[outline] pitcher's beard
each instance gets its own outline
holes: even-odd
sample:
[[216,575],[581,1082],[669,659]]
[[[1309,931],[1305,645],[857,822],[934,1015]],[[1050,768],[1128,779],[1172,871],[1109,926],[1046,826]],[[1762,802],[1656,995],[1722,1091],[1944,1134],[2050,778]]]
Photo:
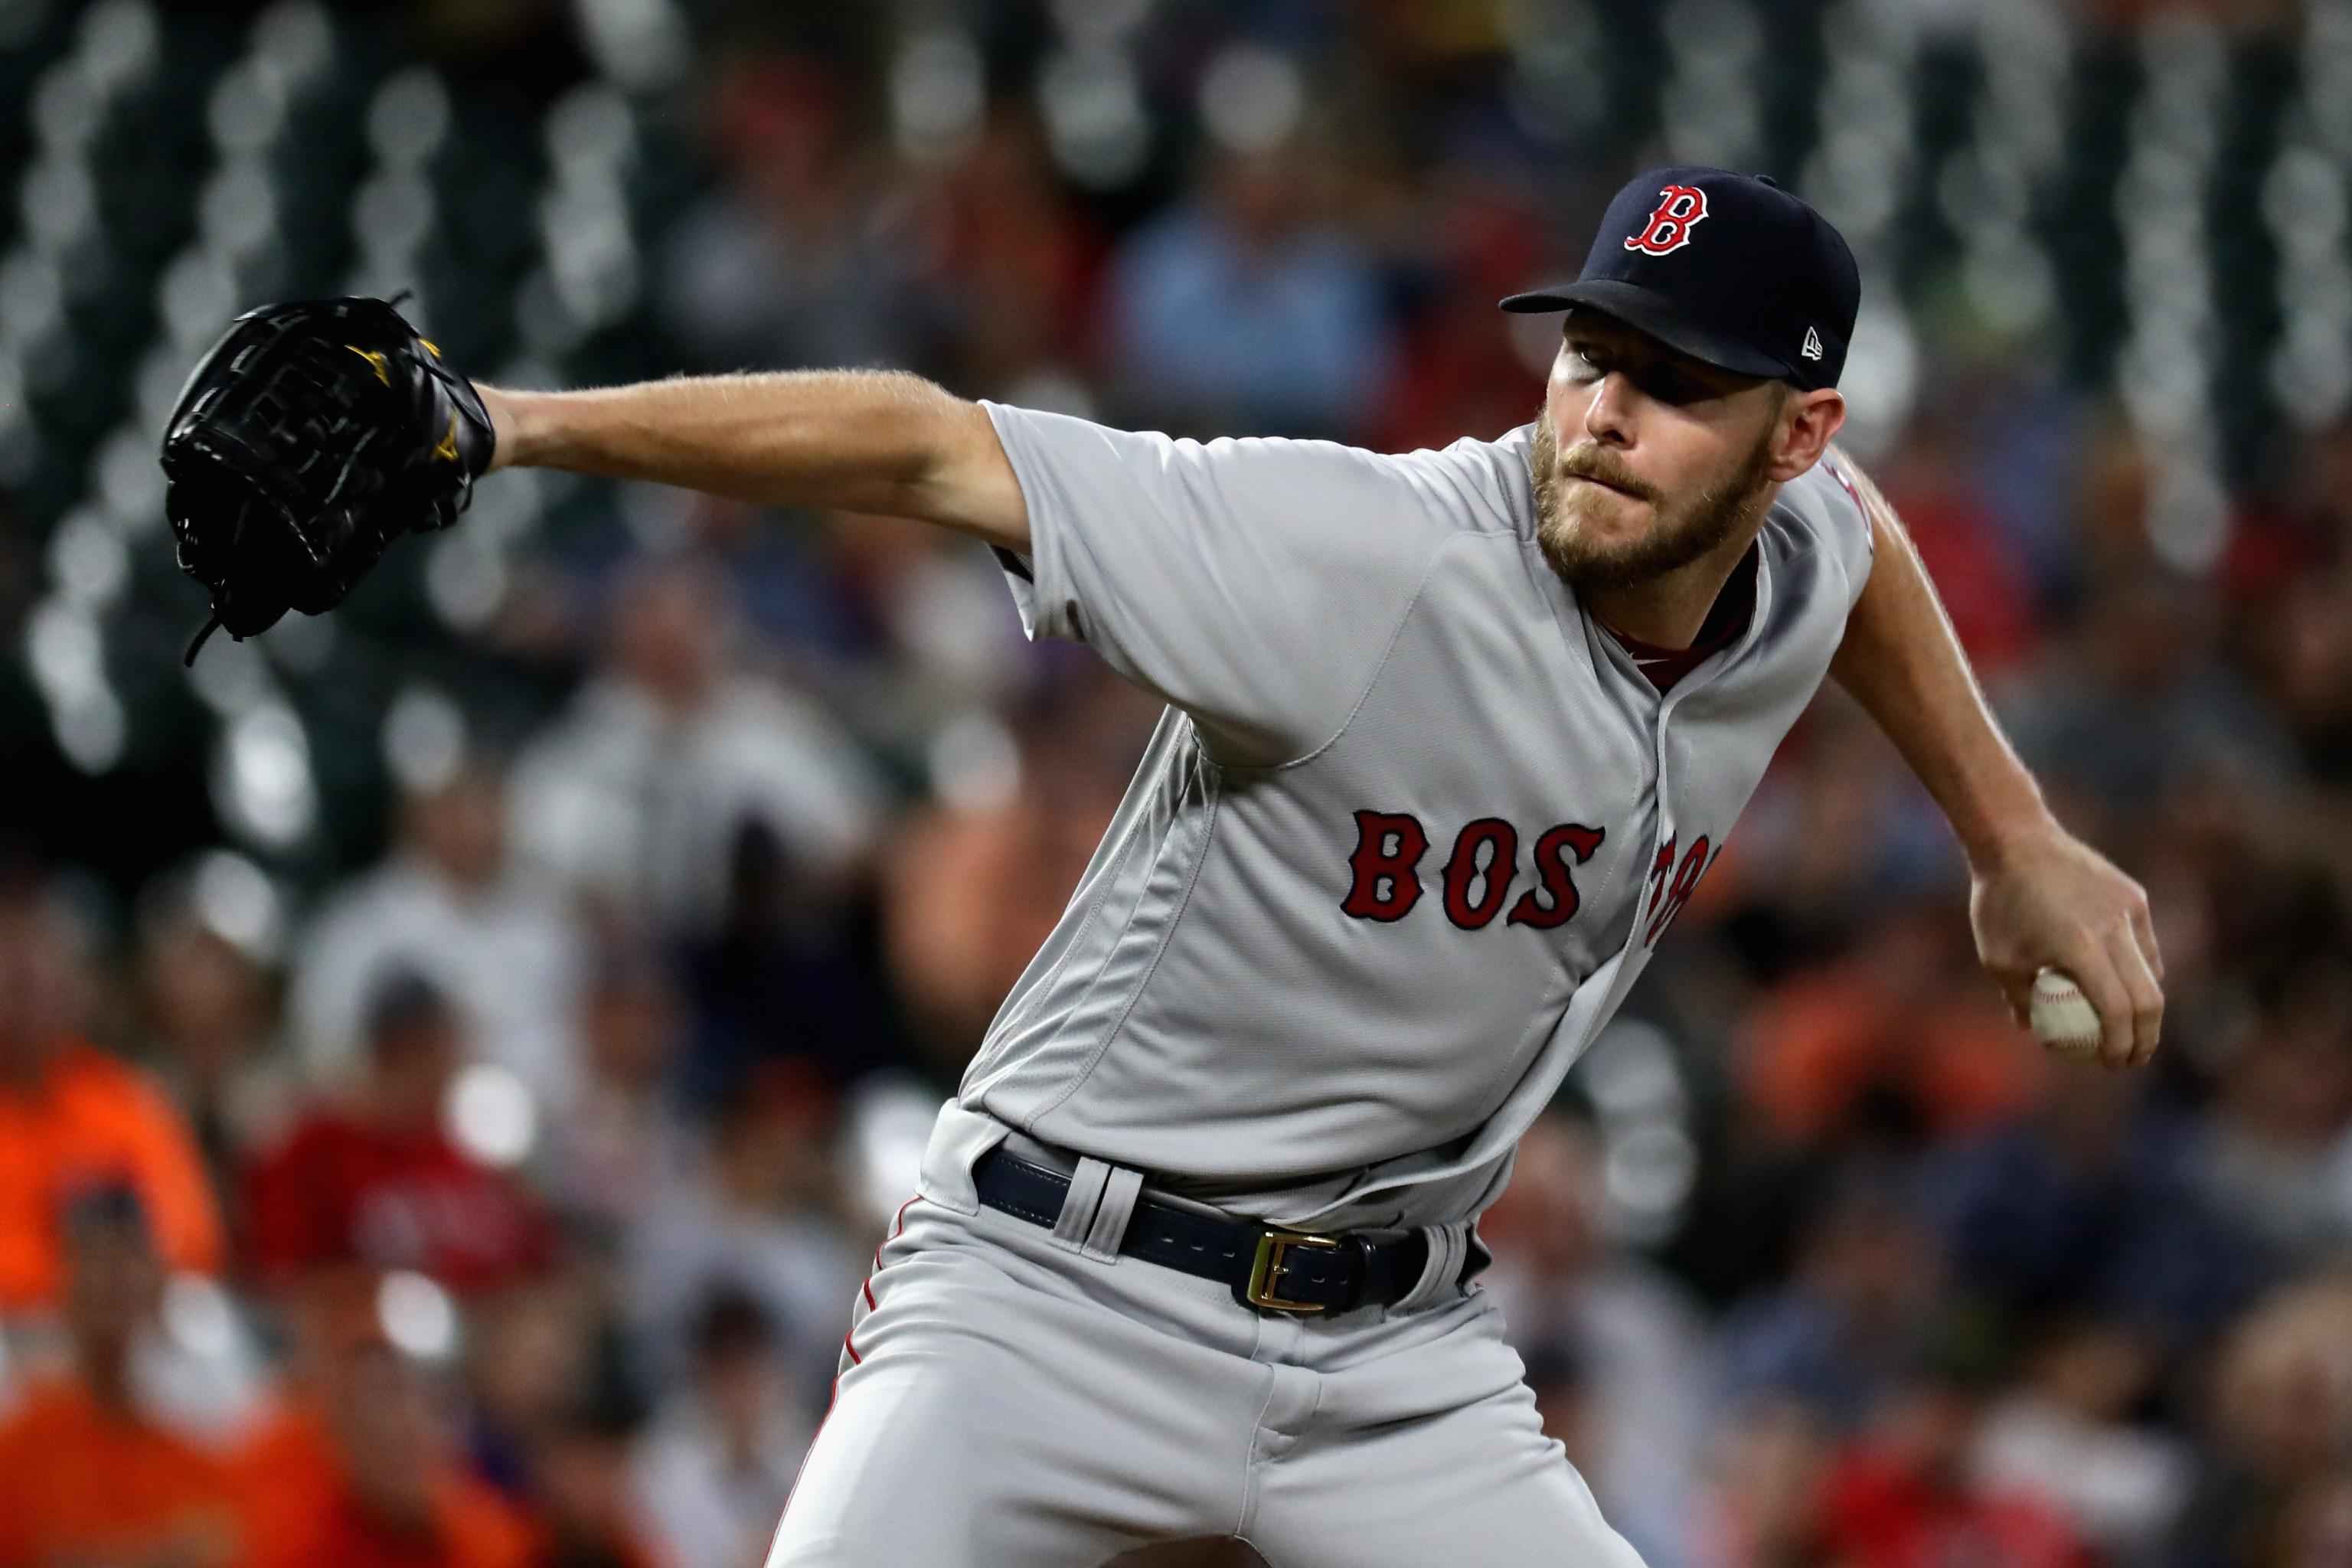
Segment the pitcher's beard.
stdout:
[[[1591,445],[1572,449],[1563,465],[1549,417],[1540,413],[1535,424],[1530,462],[1539,544],[1555,573],[1573,588],[1617,588],[1647,581],[1685,566],[1716,550],[1754,518],[1766,487],[1773,426],[1768,424],[1753,448],[1730,475],[1676,507],[1664,505],[1653,489],[1638,486],[1606,450]],[[1571,486],[1570,478],[1578,474],[1628,489],[1653,506],[1652,526],[1637,537],[1615,543],[1600,539],[1580,513],[1586,500],[1597,500],[1585,486]]]

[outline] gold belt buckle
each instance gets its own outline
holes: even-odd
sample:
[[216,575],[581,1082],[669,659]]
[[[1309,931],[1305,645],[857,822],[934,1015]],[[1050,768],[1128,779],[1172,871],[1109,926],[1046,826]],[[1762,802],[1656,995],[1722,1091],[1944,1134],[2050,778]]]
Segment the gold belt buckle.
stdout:
[[1287,1268],[1287,1254],[1297,1247],[1336,1251],[1343,1245],[1339,1238],[1321,1235],[1265,1230],[1259,1237],[1244,1296],[1248,1304],[1262,1310],[1303,1315],[1326,1311],[1328,1304],[1291,1300],[1279,1295],[1279,1284]]

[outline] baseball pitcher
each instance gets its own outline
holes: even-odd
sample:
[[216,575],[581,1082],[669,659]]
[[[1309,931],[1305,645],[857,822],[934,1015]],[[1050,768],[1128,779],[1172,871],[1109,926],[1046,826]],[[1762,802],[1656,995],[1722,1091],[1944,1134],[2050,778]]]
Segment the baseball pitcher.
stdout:
[[[1942,807],[1969,858],[1979,956],[2020,1009],[2039,968],[2063,967],[2098,1010],[2107,1066],[2144,1063],[2158,1039],[2160,965],[2141,889],[2060,826],[1990,717],[1900,522],[1833,441],[1860,285],[1854,258],[1829,223],[1768,179],[1675,167],[1639,176],[1612,201],[1579,278],[1503,308],[1560,313],[1563,331],[1542,407],[1517,432],[1395,457],[1301,439],[1180,440],[956,397],[905,374],[729,375],[566,394],[504,392],[404,368],[404,459],[460,494],[478,473],[521,464],[691,487],[753,501],[920,517],[992,545],[1031,636],[1081,640],[1169,705],[1127,797],[1058,925],[994,1020],[856,1302],[834,1403],[779,1525],[769,1568],[1087,1568],[1159,1541],[1241,1540],[1276,1568],[1634,1563],[1538,1415],[1486,1297],[1475,1222],[1506,1181],[1516,1142],[1624,997],[1711,865],[1781,738],[1831,675],[1880,723]],[[202,508],[174,508],[185,553],[207,531]],[[276,537],[247,510],[242,543]]]

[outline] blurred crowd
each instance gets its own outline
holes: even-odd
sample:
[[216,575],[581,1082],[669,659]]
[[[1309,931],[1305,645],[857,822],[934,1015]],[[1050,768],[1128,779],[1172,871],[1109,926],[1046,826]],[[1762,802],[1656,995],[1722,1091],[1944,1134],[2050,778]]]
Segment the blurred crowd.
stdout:
[[[1028,648],[987,556],[897,521],[778,514],[659,491],[625,492],[625,541],[548,542],[475,639],[482,668],[530,668],[550,695],[527,725],[478,722],[460,689],[394,708],[383,854],[291,899],[247,858],[216,848],[126,889],[43,860],[41,822],[18,822],[0,881],[0,1568],[214,1568],[265,1563],[745,1568],[758,1561],[825,1401],[850,1304],[929,1121],[1090,856],[1157,715],[1080,648]],[[2352,424],[2294,442],[2228,505],[2224,546],[2194,575],[2158,546],[2160,452],[2024,343],[1926,323],[1916,407],[1868,462],[1912,528],[1989,687],[2063,816],[2149,886],[2168,969],[2165,1050],[2136,1077],[2055,1065],[2014,1026],[1971,957],[1965,871],[1935,811],[1857,710],[1828,692],[1795,732],[1644,987],[1530,1140],[1486,1227],[1490,1273],[1549,1424],[1653,1568],[2346,1568],[2352,1547]],[[1332,436],[1391,449],[1503,432],[1533,416],[1551,344],[1492,300],[1580,256],[1591,204],[1625,172],[1502,156],[1473,58],[1434,23],[1387,27],[1336,124],[1386,120],[1409,149],[1360,157],[1262,56],[1228,59],[1179,165],[1108,203],[1076,184],[1033,116],[993,113],[949,154],[910,160],[828,56],[767,47],[710,68],[693,113],[711,180],[669,231],[651,278],[662,354],[679,369],[901,363],[966,392],[1166,428]]]

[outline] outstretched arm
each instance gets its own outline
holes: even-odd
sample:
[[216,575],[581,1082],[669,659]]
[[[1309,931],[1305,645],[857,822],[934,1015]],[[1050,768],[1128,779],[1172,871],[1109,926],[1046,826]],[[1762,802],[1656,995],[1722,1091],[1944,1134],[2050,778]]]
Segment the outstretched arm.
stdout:
[[2162,1017],[2161,963],[2143,889],[2057,823],[2035,782],[2001,733],[1980,692],[1932,584],[1899,521],[1874,485],[1841,456],[1864,500],[1874,533],[1875,560],[1831,670],[1893,741],[1951,822],[1971,868],[1971,920],[1982,963],[1998,978],[2021,1022],[2037,970],[2052,964],[2074,975],[2103,1021],[2102,1060],[2110,1067],[2140,1066],[2156,1049]]
[[849,371],[734,374],[680,378],[599,390],[547,393],[478,387],[497,435],[492,468],[528,465],[667,484],[752,501],[913,517],[951,528],[1016,552],[1029,549],[1026,512],[1020,487],[985,409],[904,373]]

